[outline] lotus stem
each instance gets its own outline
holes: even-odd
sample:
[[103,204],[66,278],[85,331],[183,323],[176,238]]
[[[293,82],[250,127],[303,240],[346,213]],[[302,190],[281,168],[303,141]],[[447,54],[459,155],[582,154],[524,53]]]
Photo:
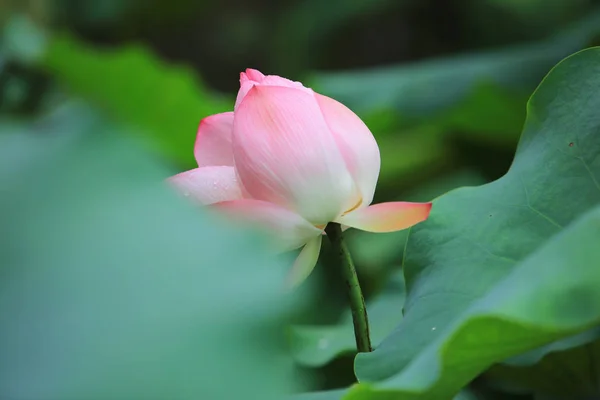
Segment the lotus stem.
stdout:
[[343,234],[340,224],[336,223],[329,223],[325,229],[327,235],[332,244],[334,251],[338,254],[342,273],[346,283],[347,293],[349,298],[353,321],[356,343],[358,352],[372,352],[367,312],[364,299],[356,271],[351,255],[343,238]]

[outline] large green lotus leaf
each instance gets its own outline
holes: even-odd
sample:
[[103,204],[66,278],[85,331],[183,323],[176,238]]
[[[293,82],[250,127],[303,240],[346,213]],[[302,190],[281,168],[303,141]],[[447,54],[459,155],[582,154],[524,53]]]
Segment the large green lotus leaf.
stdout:
[[278,351],[283,348],[284,312],[289,304],[282,288],[286,268],[267,256],[262,238],[253,233],[229,226],[180,199],[162,180],[172,172],[164,169],[135,142],[116,132],[116,126],[86,125],[85,136],[66,125],[49,135],[5,134],[0,141],[0,184],[5,192],[0,198],[0,355],[0,393],[6,399],[263,399],[278,398],[290,389],[291,360]]
[[[410,231],[404,265],[408,294],[405,306],[405,317],[398,327],[373,353],[359,354],[356,360],[356,374],[362,382],[388,379],[389,387],[406,383],[406,376],[416,378],[418,369],[427,366],[429,372],[419,379],[432,381],[421,386],[415,381],[405,387],[416,387],[421,390],[437,381],[447,384],[470,378],[492,362],[497,362],[589,328],[600,312],[593,302],[596,298],[585,290],[597,280],[593,260],[598,257],[595,243],[599,240],[594,213],[564,234],[554,238],[563,228],[600,202],[600,69],[600,47],[578,53],[563,61],[547,76],[529,102],[527,122],[512,166],[504,177],[485,186],[458,189],[435,200],[430,218]],[[491,295],[501,289],[496,286],[508,276],[528,278],[519,282],[513,280],[502,301]],[[490,313],[475,317],[466,310],[483,303]],[[523,303],[512,303],[516,309],[505,309],[503,302],[522,299]],[[507,321],[496,319],[499,311],[508,312]],[[574,308],[586,296],[591,297],[584,307]],[[480,357],[471,351],[470,345],[477,346]],[[535,268],[537,275],[523,272]],[[497,309],[490,299],[498,300]],[[561,294],[554,298],[556,289]],[[546,244],[551,238],[553,246]]]
[[[443,325],[436,325],[442,332],[436,336],[431,327],[431,318],[424,317],[421,334],[431,333],[429,343],[420,346],[419,352],[404,369],[376,383],[362,383],[351,389],[345,400],[414,400],[418,399],[439,400],[448,399],[474,378],[493,364],[506,358],[588,329],[600,323],[600,292],[596,289],[600,283],[600,270],[596,267],[600,249],[597,244],[600,239],[600,205],[579,218],[518,264],[506,276],[455,318]],[[392,363],[382,355],[384,350],[381,346],[379,358],[391,372]]]

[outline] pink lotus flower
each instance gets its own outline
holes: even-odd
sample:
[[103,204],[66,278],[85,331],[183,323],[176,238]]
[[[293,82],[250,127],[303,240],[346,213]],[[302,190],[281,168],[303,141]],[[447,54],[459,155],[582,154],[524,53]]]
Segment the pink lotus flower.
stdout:
[[336,222],[345,226],[372,232],[391,232],[407,228],[426,219],[430,213],[431,203],[391,202],[371,205],[380,169],[380,155],[376,141],[366,125],[350,110],[339,102],[314,92],[300,83],[276,76],[266,76],[257,70],[247,69],[240,77],[240,88],[233,111],[205,117],[200,124],[194,150],[198,168],[175,175],[169,179],[177,188],[203,205],[214,205],[219,210],[236,218],[252,222],[267,229],[277,241],[280,250],[285,251],[303,247],[292,269],[293,279],[298,282],[307,276],[315,266],[320,250],[323,231],[327,223]]

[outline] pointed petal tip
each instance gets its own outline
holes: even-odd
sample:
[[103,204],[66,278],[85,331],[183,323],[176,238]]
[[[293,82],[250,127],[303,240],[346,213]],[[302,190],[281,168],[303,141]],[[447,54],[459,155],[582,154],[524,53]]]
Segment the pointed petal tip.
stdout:
[[388,202],[373,205],[350,213],[340,218],[336,222],[355,228],[370,232],[384,233],[397,231],[409,228],[419,223],[424,221],[429,217],[432,206],[432,202],[424,203],[400,202]]
[[432,208],[433,203],[431,202],[428,202],[424,203],[407,203],[413,205],[416,207],[421,207],[423,211],[424,219],[424,220],[428,218]]
[[321,234],[307,242],[298,255],[290,271],[286,281],[286,287],[289,289],[293,289],[297,287],[307,279],[307,278],[314,269],[317,263],[321,248],[322,238]]
[[253,81],[259,82],[263,80],[265,76],[263,73],[256,69],[250,68],[245,69],[245,74],[248,78],[249,79]]

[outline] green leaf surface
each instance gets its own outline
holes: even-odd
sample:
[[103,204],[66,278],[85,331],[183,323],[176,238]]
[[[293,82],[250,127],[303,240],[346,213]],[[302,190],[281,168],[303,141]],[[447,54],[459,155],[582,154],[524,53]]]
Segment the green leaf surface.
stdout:
[[[328,326],[310,326],[300,325],[292,326],[290,330],[290,343],[295,361],[304,366],[315,367],[323,366],[342,354],[353,353],[357,352],[351,313],[349,311],[344,314],[341,324]],[[390,280],[380,295],[367,304],[367,308],[371,330],[371,337],[374,348],[386,337],[401,320],[405,294],[404,281],[402,274],[396,274]]]
[[133,44],[115,49],[98,49],[77,40],[69,35],[63,34],[50,37],[44,54],[39,63],[71,91],[98,105],[116,117],[139,128],[141,133],[150,139],[155,148],[171,157],[183,165],[193,165],[193,145],[198,124],[203,117],[232,109],[234,101],[216,96],[208,91],[189,68],[166,64],[141,45]]
[[[420,351],[404,369],[391,376],[376,383],[363,383],[351,390],[344,400],[383,399],[411,400],[416,399],[446,399],[494,363],[508,357],[590,328],[600,323],[600,293],[596,290],[600,282],[600,273],[596,267],[595,259],[600,256],[600,249],[597,245],[600,235],[600,206],[581,217],[570,226],[524,260],[506,277],[459,315],[440,328],[441,332],[438,336],[431,328],[428,343],[421,345]],[[392,370],[390,343],[379,348],[380,366]],[[434,317],[426,319],[421,325],[421,335],[426,337],[425,328],[436,322]],[[404,330],[402,324],[388,340],[398,339],[397,333]],[[589,306],[582,310],[583,302]],[[410,308],[404,320],[410,315]],[[364,364],[366,356],[361,356]]]
[[0,175],[0,184],[10,195],[0,197],[0,326],[0,393],[6,399],[240,399],[244,398],[277,399],[291,391],[291,359],[283,357],[285,313],[291,303],[282,289],[286,268],[267,255],[265,242],[253,232],[233,228],[176,196],[162,180],[171,173],[142,151],[143,147],[106,125],[88,124],[86,135],[64,129],[57,135],[12,134],[0,137],[1,159],[19,158],[21,163],[9,163],[10,173]]
[[419,398],[444,399],[491,364],[562,338],[584,331],[600,321],[600,300],[597,288],[600,283],[597,260],[600,256],[600,210],[594,207],[600,203],[600,89],[600,48],[593,48],[579,53],[563,61],[546,78],[528,103],[528,117],[515,159],[508,173],[498,180],[480,187],[458,189],[435,200],[430,218],[412,229],[409,236],[404,266],[408,292],[404,320],[374,353],[358,354],[355,367],[358,378],[363,382],[386,380],[375,388],[365,385],[352,392],[349,398],[356,399],[373,391],[399,391],[408,399]]

